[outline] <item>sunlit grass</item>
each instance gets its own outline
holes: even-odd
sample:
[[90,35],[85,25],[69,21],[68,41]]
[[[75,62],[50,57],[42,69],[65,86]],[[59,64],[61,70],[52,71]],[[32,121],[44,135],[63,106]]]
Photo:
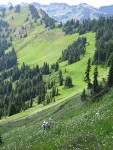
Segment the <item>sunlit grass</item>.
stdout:
[[[113,150],[113,135],[112,131],[113,127],[112,125],[113,123],[112,119],[113,113],[113,96],[112,92],[108,95],[98,102],[90,105],[86,107],[81,102],[80,98],[80,94],[86,85],[83,81],[84,77],[84,73],[87,65],[88,58],[93,59],[95,48],[95,33],[88,33],[81,36],[77,34],[70,35],[66,35],[59,29],[51,30],[45,29],[43,24],[43,26],[38,26],[29,32],[29,36],[26,38],[16,39],[13,41],[13,45],[17,53],[19,68],[23,62],[32,67],[38,64],[42,66],[44,62],[48,62],[50,65],[58,60],[61,55],[63,50],[70,44],[78,38],[83,36],[87,38],[89,44],[86,48],[86,55],[78,62],[72,65],[68,65],[67,61],[59,63],[61,71],[62,69],[64,80],[67,76],[71,76],[73,81],[73,87],[69,89],[64,89],[65,86],[59,87],[59,96],[55,98],[55,101],[50,104],[46,106],[41,105],[37,105],[37,98],[34,99],[33,107],[27,110],[13,116],[4,118],[0,122],[1,130],[4,142],[3,146],[0,148],[3,150],[11,150],[15,149],[20,150],[57,150],[73,150],[77,149],[86,150],[93,150],[97,149],[101,150]],[[23,8],[21,13],[24,13],[19,21],[19,14],[14,14],[14,10],[12,10],[8,17],[4,18],[14,27],[19,28],[24,22],[29,12],[27,8]],[[49,117],[53,118],[53,120],[58,123],[49,131],[43,131],[41,127],[43,121]],[[108,68],[104,68],[99,65],[99,81],[107,77]],[[54,79],[58,81],[58,72],[54,72],[48,76],[44,76],[44,80],[48,81]],[[91,79],[93,79],[94,66],[92,66],[91,75]],[[13,14],[16,22],[14,25],[11,19]],[[56,84],[58,87],[58,83]],[[10,51],[11,49],[7,50]]]
[[[84,106],[81,102],[79,96],[79,95],[72,98],[53,107],[46,110],[43,110],[30,117],[27,117],[22,120],[15,120],[15,119],[9,122],[3,123],[1,127],[4,144],[1,148],[2,149],[7,150],[5,149],[14,150],[12,149],[25,150],[29,149],[32,150],[39,149],[44,150],[49,149],[47,150],[56,149],[63,149],[61,150],[70,149],[72,150],[77,149],[82,149],[95,150],[96,148],[100,149],[111,150],[113,149],[113,143],[112,141],[113,137],[112,128],[113,120],[112,122],[113,110],[112,108],[113,104],[113,90],[98,102],[93,104],[91,104],[88,106]],[[43,121],[49,117],[53,118],[53,120],[58,123],[57,124],[53,126],[53,128],[48,131],[43,131],[41,127]]]

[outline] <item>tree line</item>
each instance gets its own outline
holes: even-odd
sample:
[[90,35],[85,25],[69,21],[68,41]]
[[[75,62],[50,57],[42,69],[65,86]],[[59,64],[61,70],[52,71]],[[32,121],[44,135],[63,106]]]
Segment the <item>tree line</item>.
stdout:
[[42,19],[42,23],[43,21],[45,25],[45,28],[49,27],[50,29],[54,29],[56,27],[55,24],[56,20],[54,20],[54,19],[50,17],[45,13],[45,15]]
[[38,11],[33,5],[29,5],[29,10],[31,11],[32,19],[35,19],[36,20],[40,18]]
[[[55,97],[59,95],[59,92],[58,87],[55,82],[55,81],[48,82],[48,83],[44,81],[43,76],[51,73],[49,65],[46,63],[45,62],[41,68],[37,65],[33,68],[32,69],[28,66],[23,63],[22,67],[19,69],[17,65],[12,68],[8,70],[4,70],[0,76],[0,118],[4,116],[10,116],[25,110],[32,107],[33,103],[33,99],[36,98],[37,100],[37,104],[41,104],[42,103],[45,105],[49,104],[50,102],[55,101]],[[70,88],[73,86],[71,77],[66,77],[65,82],[64,84],[64,81],[61,70],[60,72],[59,70],[59,86],[60,86],[64,85],[66,88]],[[59,64],[57,63],[56,63],[57,65]]]
[[7,50],[11,45],[12,47],[12,43],[9,41],[9,38],[8,40],[11,30],[9,29],[9,25],[6,21],[0,20],[0,33],[1,31],[0,38],[0,57],[4,55],[5,55],[5,50]]
[[69,65],[70,64],[71,64],[76,62],[80,60],[81,56],[84,56],[86,51],[86,45],[87,39],[83,37],[84,38],[78,38],[77,41],[73,42],[72,44],[67,47],[67,50],[66,48],[63,52],[62,50],[62,55],[60,59],[62,61],[66,61],[67,60]]
[[[21,7],[22,6],[18,5],[16,6],[15,7],[15,13],[20,13],[21,9]],[[14,8],[10,6],[9,10],[10,8],[10,10]]]
[[0,22],[0,28],[8,28],[9,26],[8,22],[4,21],[1,19]]
[[[45,84],[43,80],[42,74],[37,65],[35,68],[31,69],[27,65],[23,64],[20,70],[17,66],[12,69],[6,72],[8,72],[8,73],[1,75],[0,91],[0,100],[1,98],[0,105],[0,116],[9,115],[9,116],[20,112],[20,111],[28,108],[31,107],[31,102],[26,104],[26,101],[30,101],[37,96],[39,96],[41,91],[41,93],[42,93],[40,98],[38,99],[39,103],[45,98],[45,95],[44,95],[46,91],[43,90],[44,87],[45,89]],[[10,80],[6,80],[7,74],[9,79]],[[5,77],[5,81],[4,79]]]
[[98,23],[99,25],[98,29],[96,31],[96,50],[94,56],[94,62],[92,63],[96,64],[100,64],[108,66],[112,65],[111,64],[111,63],[113,56],[113,17],[107,18],[105,20],[104,16]]
[[73,19],[69,21],[66,22],[63,27],[63,32],[65,32],[65,34],[70,34],[79,33],[79,35],[84,34],[84,33],[92,31],[92,32],[96,32],[96,49],[93,60],[93,64],[100,64],[110,66],[112,59],[113,55],[113,51],[112,46],[113,48],[113,17],[109,17],[105,18],[106,17],[101,16],[98,20],[94,19],[93,20],[87,19],[82,22],[79,22],[79,20],[76,20],[76,21]]
[[2,55],[2,57],[0,57],[0,71],[6,70],[7,69],[12,68],[12,67],[17,65],[17,58],[16,54],[14,50],[12,50],[12,51],[6,54]]
[[[4,116],[10,116],[25,110],[32,107],[33,105],[34,97],[37,101],[37,104],[41,104],[42,102],[45,106],[46,105],[54,101],[55,101],[55,97],[59,95],[59,91],[58,87],[60,86],[64,86],[66,88],[70,88],[73,86],[72,79],[70,76],[66,77],[66,79],[63,78],[62,71],[60,71],[59,70],[59,63],[57,62],[51,65],[51,67],[46,61],[41,68],[37,64],[35,67],[31,68],[27,65],[24,62],[23,64],[19,69],[18,66],[18,62],[15,50],[13,47],[10,52],[6,53],[5,51],[10,47],[13,46],[12,43],[13,40],[10,34],[13,31],[9,29],[9,26],[7,22],[2,21],[0,22],[1,34],[2,32],[0,39],[0,72],[1,70],[0,77],[0,119]],[[52,80],[44,82],[44,76],[46,76],[50,74],[55,71],[55,72],[59,71],[59,73],[58,82]],[[50,27],[52,30],[55,26],[55,20],[51,18],[47,15],[43,20],[46,25],[45,27]],[[30,6],[30,9],[33,16],[35,16],[36,10],[34,7]],[[19,13],[20,11],[20,6],[16,6],[15,9],[15,13]],[[10,10],[13,9],[11,6]]]
[[92,67],[91,62],[92,64],[90,57],[87,64],[87,68],[86,68],[84,80],[87,84],[87,90],[90,91],[86,93],[86,90],[84,89],[81,95],[81,98],[82,102],[92,101],[93,102],[98,101],[100,97],[104,96],[113,86],[113,59],[112,57],[112,61],[109,69],[108,76],[101,81],[98,80],[98,66],[96,65],[94,69],[93,77],[93,81],[91,81],[90,73],[91,71],[91,65]]

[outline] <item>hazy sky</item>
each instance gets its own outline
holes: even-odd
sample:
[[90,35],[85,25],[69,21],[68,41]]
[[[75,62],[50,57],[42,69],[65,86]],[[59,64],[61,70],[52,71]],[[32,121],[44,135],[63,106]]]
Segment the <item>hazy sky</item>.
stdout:
[[27,3],[26,2],[32,3],[30,2],[37,2],[41,4],[48,4],[57,2],[58,3],[63,2],[61,3],[66,3],[71,5],[75,5],[81,3],[86,3],[93,6],[97,7],[105,5],[109,5],[113,4],[113,0],[0,0],[0,4],[8,4],[6,3],[11,2],[15,4],[23,2]]

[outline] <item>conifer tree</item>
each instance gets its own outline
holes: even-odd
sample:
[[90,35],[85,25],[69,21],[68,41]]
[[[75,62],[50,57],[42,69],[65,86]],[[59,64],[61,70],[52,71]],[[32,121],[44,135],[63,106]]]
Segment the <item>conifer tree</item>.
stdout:
[[38,11],[33,5],[29,5],[29,10],[31,11],[32,19],[35,19],[35,21],[40,18]]
[[11,116],[15,114],[16,112],[16,108],[15,104],[11,104],[9,107],[9,116]]
[[98,76],[98,69],[96,65],[94,72],[94,77],[93,86],[93,90],[94,94],[98,93],[99,91]]
[[108,86],[111,87],[113,86],[113,59],[109,70],[108,79]]
[[49,68],[49,64],[45,63],[44,63],[42,70],[43,74],[48,75],[50,73]]
[[81,96],[81,100],[84,101],[85,101],[87,97],[85,89],[84,89]]
[[91,87],[90,77],[91,65],[91,59],[89,57],[88,61],[87,66],[85,73],[85,81],[87,84],[88,89],[92,88]]
[[55,68],[55,72],[58,71],[59,67],[58,61],[57,63],[56,61]]
[[13,9],[13,5],[10,5],[9,10],[12,10]]
[[49,104],[51,102],[50,97],[49,95],[46,95],[46,104]]
[[63,77],[61,69],[59,72],[59,86],[62,86],[63,84]]
[[31,96],[30,103],[30,108],[32,108],[33,102],[33,100]]
[[62,86],[63,84],[63,78],[62,76],[59,80],[59,86]]
[[0,145],[3,143],[2,138],[0,133]]
[[38,91],[38,104],[42,103],[45,99],[46,91],[44,83],[42,83],[44,82],[40,83]]
[[56,96],[56,87],[53,87],[52,90],[52,97]]
[[21,8],[20,5],[17,5],[15,8],[15,13],[20,13]]
[[65,82],[65,87],[67,88],[71,88],[73,86],[72,82],[72,78],[69,76],[67,76]]
[[62,77],[62,72],[63,71],[59,70],[59,81]]

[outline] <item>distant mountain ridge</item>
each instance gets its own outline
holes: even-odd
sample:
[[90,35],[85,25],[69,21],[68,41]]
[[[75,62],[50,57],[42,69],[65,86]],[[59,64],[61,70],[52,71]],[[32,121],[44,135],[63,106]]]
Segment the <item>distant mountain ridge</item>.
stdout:
[[[97,19],[100,17],[98,16],[103,16],[107,17],[108,16],[113,15],[113,13],[110,13],[106,11],[106,12],[101,10],[99,7],[99,9],[89,5],[85,3],[82,3],[78,5],[75,5],[71,6],[67,4],[63,3],[52,3],[49,5],[44,6],[42,5],[41,7],[48,15],[59,21],[66,22],[68,20],[73,19],[71,18],[76,19],[80,19],[78,20],[83,21],[85,19],[89,19],[87,18],[94,19],[94,18]],[[106,8],[109,10],[109,7]]]
[[103,6],[99,8],[100,11],[107,14],[113,15],[113,5],[109,5],[111,6]]
[[[82,3],[78,5],[73,5],[71,6],[65,3],[52,3],[49,5],[42,5],[36,2],[34,2],[30,4],[34,6],[38,9],[39,8],[40,8],[46,12],[49,16],[57,20],[58,21],[66,22],[67,20],[74,19],[76,20],[77,19],[81,21],[85,20],[83,19],[89,19],[87,18],[94,19],[94,18],[97,19],[100,17],[98,16],[103,16],[107,17],[108,16],[112,16],[113,14],[113,5],[107,6],[103,6],[99,8],[94,7],[89,5],[85,3]],[[0,8],[8,8],[12,3],[9,2],[8,5],[0,5]],[[24,3],[23,1],[20,5],[23,7],[29,6],[29,3]]]

